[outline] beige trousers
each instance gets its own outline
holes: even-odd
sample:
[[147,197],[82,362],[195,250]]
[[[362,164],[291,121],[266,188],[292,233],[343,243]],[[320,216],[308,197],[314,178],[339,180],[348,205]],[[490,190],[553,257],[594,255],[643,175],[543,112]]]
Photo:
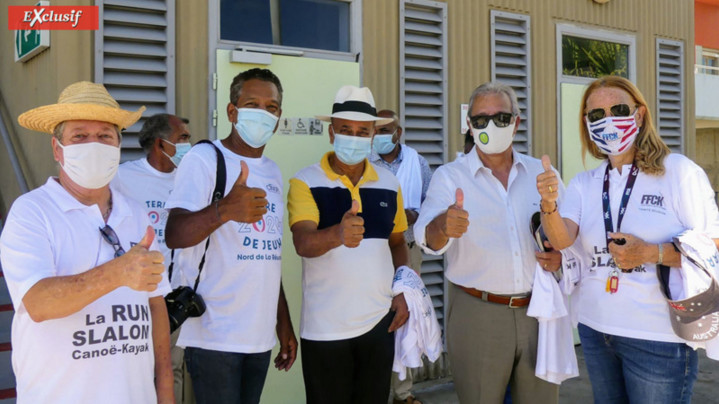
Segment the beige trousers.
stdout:
[[506,306],[484,301],[468,294],[455,285],[450,283],[447,325],[447,340],[449,357],[455,385],[460,403],[473,404],[499,404],[503,402],[507,386],[510,385],[513,404],[536,403],[549,404],[558,402],[558,385],[536,378],[535,373],[538,324],[536,319],[526,315],[527,307],[512,309]]

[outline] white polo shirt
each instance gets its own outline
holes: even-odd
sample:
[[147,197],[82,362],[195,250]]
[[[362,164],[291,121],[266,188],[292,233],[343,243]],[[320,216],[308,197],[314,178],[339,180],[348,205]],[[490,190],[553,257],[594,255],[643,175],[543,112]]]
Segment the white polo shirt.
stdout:
[[[198,291],[208,307],[202,316],[188,319],[183,325],[177,345],[237,353],[257,353],[269,351],[276,343],[275,330],[280,283],[284,207],[281,174],[277,165],[267,157],[249,158],[238,155],[224,147],[220,141],[214,141],[215,145],[222,151],[226,165],[226,180],[225,195],[229,194],[240,173],[240,162],[244,161],[249,169],[247,187],[257,187],[266,191],[267,211],[262,220],[252,223],[226,222],[212,233],[204,267],[202,271]],[[209,205],[215,185],[217,159],[215,150],[208,145],[201,144],[194,147],[186,154],[178,168],[174,188],[166,207],[198,211]],[[180,270],[185,285],[193,286],[205,244],[205,239],[195,246],[183,249],[176,257],[175,270]]]
[[[165,241],[165,229],[168,215],[168,211],[165,206],[173,187],[176,170],[168,173],[162,172],[152,167],[146,158],[126,162],[120,165],[117,173],[112,182],[114,186],[127,196],[142,205],[155,232],[155,240],[164,256],[166,269],[171,263],[171,250],[167,248]],[[179,276],[174,276],[170,281],[174,288],[179,285]]]
[[[536,176],[544,171],[540,160],[513,151],[513,161],[506,190],[501,183],[481,161],[475,148],[468,155],[438,168],[432,177],[426,198],[421,207],[419,217],[414,227],[416,241],[428,253],[438,255],[446,252],[448,266],[445,273],[448,279],[455,284],[499,294],[519,294],[531,291],[536,264],[535,245],[530,229],[530,221],[533,214],[539,210],[540,197],[536,188]],[[435,252],[426,245],[426,227],[434,218],[443,213],[455,202],[456,188],[462,188],[464,195],[464,208],[469,214],[468,232],[458,239],[450,238],[445,246]],[[563,186],[560,180],[560,198],[563,193]]]
[[[667,342],[684,342],[673,333],[669,318],[669,311],[658,282],[655,263],[647,263],[641,268],[630,273],[619,273],[618,291],[613,294],[606,292],[606,283],[612,269],[610,265],[611,256],[607,250],[601,197],[603,186],[603,178],[607,164],[606,160],[598,168],[578,174],[569,184],[566,197],[560,208],[560,215],[578,224],[582,247],[589,257],[591,268],[583,271],[580,283],[578,310],[580,322],[600,332],[626,337]],[[681,154],[669,154],[664,161],[666,172],[661,176],[648,175],[640,171],[636,180],[621,227],[621,232],[631,234],[649,243],[666,243],[687,228],[707,233],[712,238],[719,238],[719,218],[714,193],[703,169]],[[621,198],[632,165],[624,165],[621,174],[615,169],[610,170],[610,207],[615,232]]]
[[[51,277],[75,275],[89,270],[114,258],[114,248],[101,237],[99,229],[105,225],[98,205],[84,206],[67,192],[53,177],[44,185],[19,197],[12,206],[0,239],[0,260],[15,310],[12,326],[12,361],[17,385],[18,403],[68,403],[91,402],[116,403],[156,403],[154,380],[154,356],[152,338],[152,323],[147,299],[167,293],[171,290],[165,278],[156,290],[152,293],[135,291],[127,287],[121,287],[96,300],[76,313],[63,318],[36,323],[30,318],[22,301],[28,290],[40,280]],[[108,223],[116,232],[123,248],[127,251],[144,236],[148,223],[141,207],[113,189],[113,208]]]

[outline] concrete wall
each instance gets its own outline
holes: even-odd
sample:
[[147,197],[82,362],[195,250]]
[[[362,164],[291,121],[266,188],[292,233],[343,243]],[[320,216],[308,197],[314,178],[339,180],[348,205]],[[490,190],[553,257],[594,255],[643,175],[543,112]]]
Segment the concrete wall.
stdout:
[[206,2],[178,0],[176,6],[176,114],[188,118],[190,122],[190,127],[193,143],[198,140],[207,138],[207,132],[209,117],[207,112],[208,106],[209,89],[212,84],[212,78],[208,71],[208,8]]
[[[49,176],[57,174],[57,167],[52,155],[50,145],[50,136],[24,129],[17,122],[17,116],[26,111],[37,106],[55,103],[61,90],[69,84],[81,80],[93,80],[93,31],[50,31],[50,48],[24,63],[14,61],[14,32],[7,29],[7,8],[0,12],[0,58],[0,94],[4,102],[2,106],[4,120],[11,137],[23,169],[28,185],[31,189],[43,184]],[[20,195],[20,189],[13,173],[5,143],[0,143],[0,209],[0,215],[7,212],[13,200]],[[51,5],[92,5],[92,0],[54,0]],[[2,2],[2,7],[13,5],[29,5],[27,0],[9,0]]]

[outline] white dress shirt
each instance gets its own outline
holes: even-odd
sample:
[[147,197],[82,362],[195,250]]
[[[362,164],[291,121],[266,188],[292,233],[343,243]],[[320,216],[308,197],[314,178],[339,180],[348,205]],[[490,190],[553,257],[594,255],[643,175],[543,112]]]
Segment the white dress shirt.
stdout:
[[[501,183],[481,161],[475,148],[468,155],[438,168],[432,178],[426,198],[421,207],[419,217],[414,227],[416,241],[428,253],[437,255],[447,252],[447,262],[446,277],[457,285],[474,288],[497,294],[521,294],[531,291],[536,263],[535,246],[530,229],[530,221],[533,213],[539,211],[540,197],[536,188],[536,176],[544,171],[540,160],[513,151],[513,161],[506,190]],[[445,212],[449,206],[455,203],[456,188],[462,188],[464,195],[464,209],[470,214],[468,232],[458,239],[450,238],[445,246],[435,251],[427,246],[425,233],[426,227],[435,217]],[[563,194],[564,188],[560,179],[559,187],[560,199]]]

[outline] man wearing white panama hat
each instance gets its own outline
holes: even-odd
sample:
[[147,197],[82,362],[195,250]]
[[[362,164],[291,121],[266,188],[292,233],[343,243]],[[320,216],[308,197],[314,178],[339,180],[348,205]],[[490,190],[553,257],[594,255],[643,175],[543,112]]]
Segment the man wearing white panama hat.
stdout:
[[140,119],[144,107],[134,112],[123,110],[102,85],[78,81],[62,91],[56,104],[36,108],[19,115],[18,122],[27,129],[55,134],[51,140],[54,158],[60,165],[59,175],[48,179],[46,184],[18,198],[12,206],[0,240],[0,258],[15,310],[12,327],[13,367],[16,377],[18,403],[56,402],[171,403],[173,399],[168,320],[163,294],[170,290],[165,274],[162,254],[157,251],[153,230],[139,205],[115,191],[109,184],[117,169],[120,158],[120,132]]
[[291,179],[288,200],[289,222],[296,251],[303,259],[303,303],[300,335],[303,352],[303,372],[308,403],[378,403],[387,402],[394,351],[394,331],[405,323],[409,315],[406,302],[401,294],[393,296],[392,282],[395,269],[408,264],[409,258],[404,236],[407,225],[399,182],[389,170],[373,165],[367,160],[376,126],[391,122],[392,118],[378,118],[370,89],[344,85],[337,93],[331,115],[316,118],[330,122],[329,135],[335,151],[325,154],[320,163],[304,168]]

